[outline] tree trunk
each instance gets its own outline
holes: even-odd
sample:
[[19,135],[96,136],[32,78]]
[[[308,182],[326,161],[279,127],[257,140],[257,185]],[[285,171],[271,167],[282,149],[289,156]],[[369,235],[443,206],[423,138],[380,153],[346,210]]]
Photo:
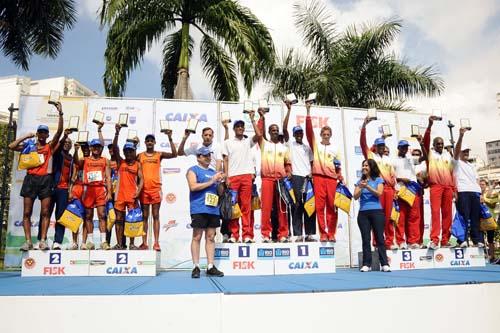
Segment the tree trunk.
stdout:
[[193,99],[192,93],[189,82],[189,23],[182,23],[181,42],[181,47],[178,66],[177,67],[178,70],[177,75],[177,81],[176,86],[174,92],[174,99]]

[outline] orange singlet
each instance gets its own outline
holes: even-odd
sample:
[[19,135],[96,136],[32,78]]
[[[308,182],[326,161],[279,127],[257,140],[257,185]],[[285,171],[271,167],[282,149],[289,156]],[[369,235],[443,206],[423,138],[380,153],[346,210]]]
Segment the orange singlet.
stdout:
[[63,164],[59,181],[59,183],[56,188],[63,189],[68,189],[69,187],[70,178],[70,174],[72,163],[72,159],[69,159],[63,156]]
[[138,155],[138,160],[142,167],[144,180],[144,185],[141,193],[140,200],[142,204],[153,204],[160,203],[162,199],[161,188],[162,184],[161,179],[161,152],[154,152],[149,156],[147,152],[143,152]]
[[83,181],[84,185],[83,204],[85,208],[93,208],[106,205],[106,194],[107,194],[105,185],[106,169],[107,159],[103,157],[96,159],[89,157],[85,157],[83,165]]
[[42,146],[41,147],[38,143],[37,146],[37,152],[44,162],[40,166],[33,168],[27,170],[27,173],[31,175],[44,176],[52,173],[52,152],[49,144],[48,143]]
[[122,160],[118,168],[118,183],[116,188],[115,197],[115,208],[121,211],[125,211],[125,207],[132,208],[135,206],[135,202],[134,195],[137,190],[137,181],[139,166],[139,162],[134,160],[130,165],[125,161],[127,160]]

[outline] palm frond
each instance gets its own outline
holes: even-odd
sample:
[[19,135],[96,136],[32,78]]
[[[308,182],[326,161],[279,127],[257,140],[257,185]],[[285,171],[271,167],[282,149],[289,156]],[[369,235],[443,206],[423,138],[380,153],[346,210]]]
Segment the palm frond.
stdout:
[[[162,90],[162,96],[165,98],[173,98],[175,86],[177,82],[178,69],[177,68],[181,51],[181,29],[165,37],[163,44],[163,61],[161,77],[162,76],[161,86]],[[190,38],[188,54],[190,60],[192,56],[194,47],[194,40]]]

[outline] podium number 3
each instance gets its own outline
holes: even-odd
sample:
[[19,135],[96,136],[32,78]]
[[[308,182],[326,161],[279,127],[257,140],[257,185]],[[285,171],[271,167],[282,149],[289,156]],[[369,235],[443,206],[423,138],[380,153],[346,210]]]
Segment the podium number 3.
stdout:
[[464,257],[463,250],[459,249],[456,249],[455,252],[456,259],[463,259]]
[[411,252],[409,251],[403,251],[402,253],[403,257],[403,261],[411,261],[412,259]]

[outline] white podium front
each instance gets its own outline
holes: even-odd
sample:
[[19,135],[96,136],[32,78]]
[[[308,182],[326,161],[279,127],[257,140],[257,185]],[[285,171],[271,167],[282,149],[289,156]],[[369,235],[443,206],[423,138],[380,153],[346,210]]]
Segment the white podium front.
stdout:
[[485,253],[483,248],[472,247],[470,248],[441,248],[434,251],[434,268],[451,268],[474,267],[482,267],[486,265],[486,260]]
[[89,276],[156,276],[157,266],[157,251],[151,251],[137,250],[131,251],[127,250],[119,251],[109,250],[111,251],[90,251],[90,257]]
[[217,243],[215,249],[215,266],[228,276],[235,276],[266,275],[274,275],[274,270],[273,253],[274,249],[273,244],[255,244],[243,244],[221,243]]
[[429,249],[408,249],[406,250],[388,250],[387,255],[391,270],[402,270],[425,269],[429,269],[434,267],[433,256],[433,251]]
[[62,251],[58,250],[46,251],[41,251],[33,250],[23,254],[21,277],[44,276],[88,276],[89,272],[89,251]]
[[274,254],[275,260],[275,275],[290,274],[304,274],[327,273],[335,273],[336,269],[335,264],[335,252],[333,243],[325,242],[304,242],[300,243],[293,243],[275,244]]

